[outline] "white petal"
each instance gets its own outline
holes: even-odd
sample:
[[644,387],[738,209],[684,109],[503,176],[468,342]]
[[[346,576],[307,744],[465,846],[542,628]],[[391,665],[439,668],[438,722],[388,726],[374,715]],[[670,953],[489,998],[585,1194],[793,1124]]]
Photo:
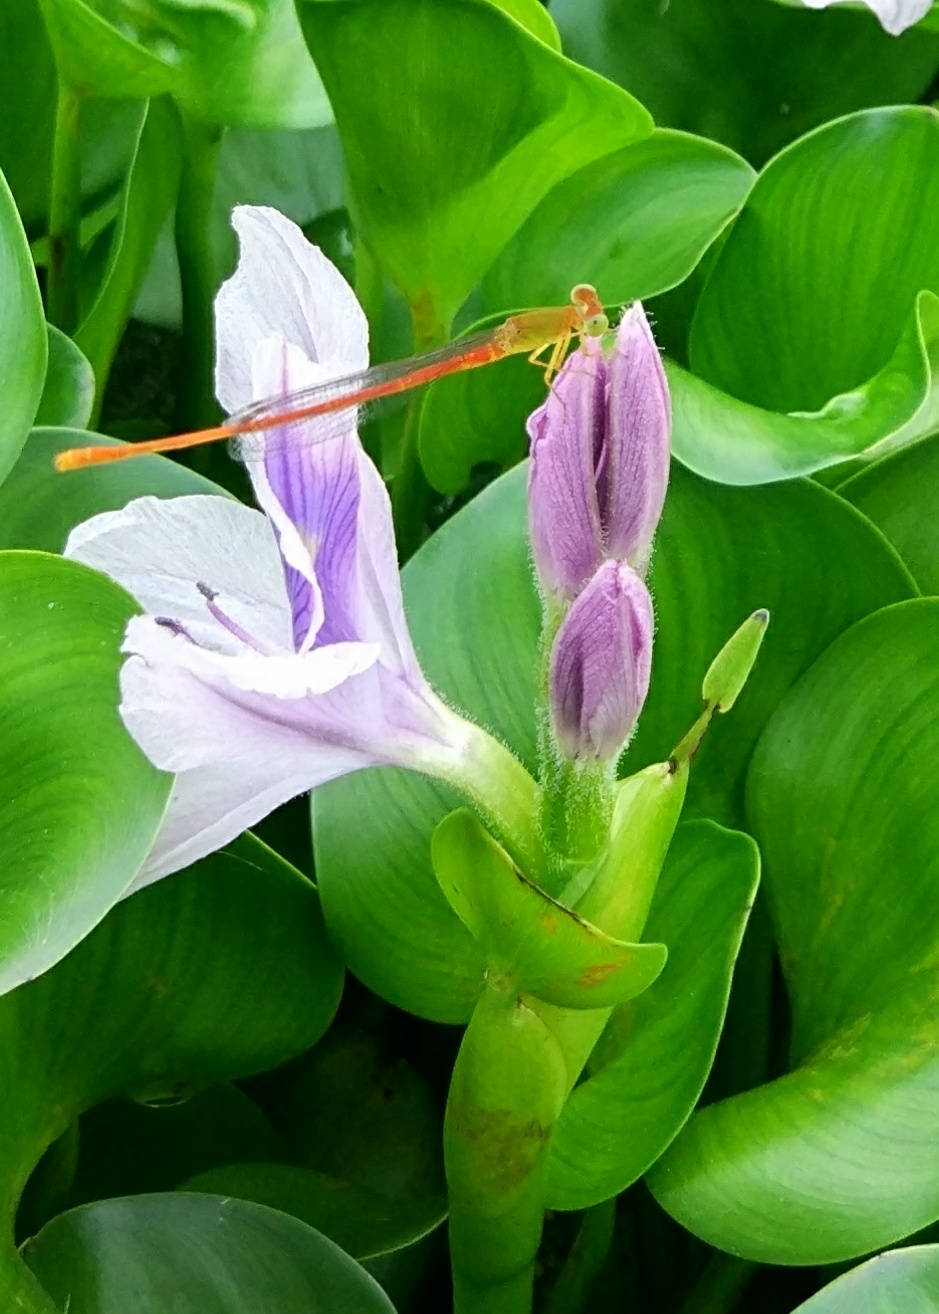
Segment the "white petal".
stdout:
[[163,824],[148,858],[124,898],[167,875],[186,867],[222,847],[290,799],[308,791],[315,783],[322,783],[362,764],[358,761],[344,766],[336,754],[317,780],[311,780],[309,772],[295,775],[284,772],[282,764],[275,760],[263,768],[255,762],[245,766],[204,767],[181,773],[176,779]]
[[[918,22],[932,8],[933,0],[862,0],[875,13],[885,30],[892,35],[897,36]],[[832,4],[845,3],[849,0],[802,0],[811,9],[823,9]]]
[[261,513],[224,497],[193,495],[164,500],[148,497],[133,501],[120,511],[103,513],[74,528],[63,553],[110,576],[130,592],[147,612],[179,621],[195,641],[232,653],[243,649],[211,614],[197,584],[202,583],[215,592],[222,611],[267,648],[292,651],[292,625],[280,554],[271,526]]
[[[351,642],[328,645],[306,653],[281,652],[260,654],[243,647],[236,653],[209,650],[197,645],[181,634],[173,632],[148,615],[131,618],[121,650],[151,667],[165,664],[183,669],[212,685],[224,684],[234,691],[259,694],[287,701],[328,693],[348,679],[365,671],[375,664],[379,651],[377,645]],[[166,769],[179,770],[181,765],[159,762]]]
[[231,413],[259,398],[251,389],[253,354],[258,343],[279,333],[310,360],[328,368],[328,378],[360,370],[368,365],[368,324],[351,288],[333,264],[304,237],[300,229],[280,213],[268,207],[239,206],[234,211],[231,219],[240,239],[240,257],[235,273],[221,288],[216,299],[217,356],[216,369],[216,393],[223,407]]

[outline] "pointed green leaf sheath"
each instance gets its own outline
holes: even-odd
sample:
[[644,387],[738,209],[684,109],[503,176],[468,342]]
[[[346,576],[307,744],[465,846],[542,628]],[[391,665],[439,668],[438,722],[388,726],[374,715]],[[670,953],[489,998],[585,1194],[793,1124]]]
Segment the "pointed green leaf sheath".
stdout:
[[607,1008],[645,991],[661,972],[668,953],[662,944],[630,944],[611,938],[530,882],[468,810],[452,813],[437,827],[432,844],[432,858],[439,882],[449,902],[481,946],[488,965],[487,976],[503,990],[528,993],[558,1007],[580,1009]]
[[717,655],[706,673],[702,686],[702,694],[706,704],[713,706],[716,711],[725,713],[731,709],[742,691],[755,663],[770,619],[768,611],[761,609],[752,614],[731,637]]

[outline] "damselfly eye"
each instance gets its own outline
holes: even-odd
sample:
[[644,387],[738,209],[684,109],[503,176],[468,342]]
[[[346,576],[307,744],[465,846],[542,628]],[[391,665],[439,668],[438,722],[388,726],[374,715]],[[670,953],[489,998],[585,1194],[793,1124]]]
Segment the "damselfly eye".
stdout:
[[589,315],[583,321],[582,331],[585,335],[592,336],[601,336],[609,329],[609,320],[605,313],[600,312]]

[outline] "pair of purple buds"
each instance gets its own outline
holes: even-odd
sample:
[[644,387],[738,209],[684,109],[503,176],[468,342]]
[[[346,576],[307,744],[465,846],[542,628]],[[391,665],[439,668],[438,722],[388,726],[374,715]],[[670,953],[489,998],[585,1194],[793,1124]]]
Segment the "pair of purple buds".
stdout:
[[555,737],[561,755],[575,762],[614,760],[630,738],[648,691],[654,622],[652,604],[644,579],[667,488],[671,418],[669,395],[663,367],[642,306],[637,302],[624,314],[609,355],[599,340],[587,339],[565,364],[546,402],[530,418],[529,528],[534,560],[545,601],[548,632],[556,628],[549,664],[550,704]]

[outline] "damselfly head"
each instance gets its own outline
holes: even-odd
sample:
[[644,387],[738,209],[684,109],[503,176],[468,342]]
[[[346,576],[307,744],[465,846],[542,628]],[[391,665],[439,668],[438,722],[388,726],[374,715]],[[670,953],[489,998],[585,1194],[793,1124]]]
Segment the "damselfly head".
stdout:
[[595,288],[588,284],[578,284],[572,289],[571,300],[580,317],[580,332],[586,336],[597,337],[601,336],[609,329],[609,321]]

